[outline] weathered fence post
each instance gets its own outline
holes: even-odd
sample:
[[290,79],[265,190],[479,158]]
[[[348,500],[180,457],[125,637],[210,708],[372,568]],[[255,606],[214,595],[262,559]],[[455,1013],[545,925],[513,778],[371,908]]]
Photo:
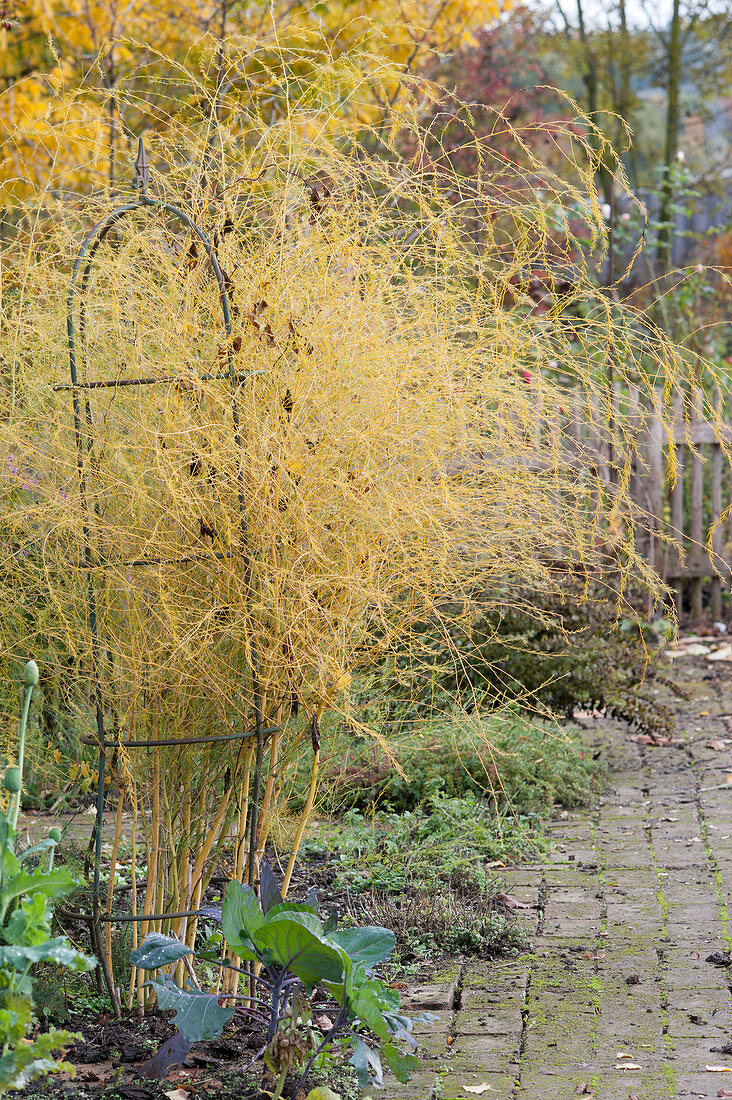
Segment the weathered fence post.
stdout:
[[691,580],[691,601],[690,612],[692,620],[699,622],[702,617],[702,578],[699,572],[701,565],[701,553],[703,545],[703,500],[704,474],[700,449],[700,433],[695,431],[701,424],[701,392],[695,388],[691,395],[692,417],[692,428],[691,435],[693,446],[690,461],[691,501],[691,535],[692,545],[690,558],[694,568]]

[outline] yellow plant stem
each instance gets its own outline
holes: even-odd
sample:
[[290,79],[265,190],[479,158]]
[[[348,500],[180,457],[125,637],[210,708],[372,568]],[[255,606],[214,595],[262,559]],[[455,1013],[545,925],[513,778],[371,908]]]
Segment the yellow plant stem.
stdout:
[[246,842],[246,835],[249,807],[249,790],[251,778],[251,769],[256,747],[250,740],[245,751],[244,773],[241,788],[241,792],[235,858],[235,878],[242,883],[245,877],[245,863],[247,855]]
[[[116,877],[116,867],[121,837],[122,819],[124,800],[124,791],[120,789],[118,799],[115,826],[115,832],[111,856],[109,878],[107,892],[106,916],[111,917],[113,907],[114,889]],[[114,979],[112,955],[112,932],[111,921],[107,920],[105,930],[105,955],[109,973]]]
[[[219,810],[198,853],[191,878],[193,885],[193,890],[190,902],[190,909],[199,909],[204,883],[204,875],[203,870],[227,812],[233,787],[229,787],[228,791],[224,794]],[[197,918],[191,918],[188,923],[185,943],[192,949],[197,925]]]
[[[131,900],[132,916],[137,917],[137,869],[136,865],[137,847],[136,833],[137,829],[137,794],[134,788],[129,791],[132,811],[131,854]],[[137,985],[137,972],[134,966],[131,972],[127,1001],[127,1009],[131,1012],[134,995]],[[132,942],[133,950],[137,948],[139,941],[137,921],[132,921]]]
[[[179,847],[177,865],[178,894],[174,907],[174,911],[182,911],[186,909],[191,884],[190,880],[191,870],[190,856],[191,846],[191,813],[190,782],[186,781],[181,814],[182,832],[179,841]],[[181,942],[186,942],[187,936],[188,917],[179,917],[173,923],[173,932]],[[181,959],[176,970],[176,980],[180,985],[183,975],[183,967]]]
[[[157,912],[161,900],[160,895],[160,873],[161,853],[160,843],[161,821],[160,792],[160,751],[156,748],[154,752],[152,824],[152,850],[148,870],[148,880],[152,881],[153,887],[151,898],[153,913]],[[151,931],[159,931],[159,922],[153,919]]]
[[281,738],[281,731],[277,731],[272,736],[270,747],[268,777],[258,816],[257,858],[260,863],[263,856],[269,831],[269,815],[278,774],[278,757]]
[[[148,856],[147,879],[143,915],[156,913],[159,847],[160,805],[159,793],[160,771],[160,760],[158,750],[153,751],[153,771],[152,792],[153,802],[150,829],[146,828],[146,844]],[[138,970],[137,978],[138,1000],[138,1014],[142,1016],[144,1007],[143,974]],[[143,941],[149,930],[154,932],[156,922],[145,920],[141,923],[140,936]]]
[[[168,874],[168,881],[167,898],[172,912],[178,911],[180,897],[178,867],[178,847],[182,844],[182,840],[175,827],[176,814],[171,814],[168,795],[167,784],[163,784],[162,789],[164,816],[164,822],[166,833],[166,847]],[[172,928],[172,923],[166,920],[164,930],[167,934]]]
[[[143,908],[143,916],[151,911],[151,900],[153,892],[153,880],[151,872],[151,836],[146,814],[143,813],[142,818],[146,852],[148,857],[147,878]],[[143,985],[145,979],[143,970],[137,970],[136,979],[138,1016],[142,1018],[144,1011],[145,996]],[[143,941],[148,931],[149,924],[147,920],[142,920],[140,930],[140,940]]]
[[[193,950],[195,945],[195,941],[198,919],[197,917],[189,917],[186,932],[186,946]],[[200,907],[204,883],[203,879],[200,878],[194,890],[191,902],[191,909],[196,910]]]
[[[239,791],[239,805],[234,862],[234,878],[242,883],[246,878],[248,849],[246,844],[247,838],[247,827],[249,808],[249,792],[252,764],[256,747],[250,738],[244,751],[244,764],[243,777]],[[240,975],[236,971],[223,968],[218,977],[224,990],[234,997],[238,992]],[[227,957],[233,964],[237,965],[237,958],[232,951],[228,949]]]
[[323,710],[322,705],[313,720],[313,756],[309,789],[305,804],[301,813],[282,885],[281,892],[283,900],[287,895],[297,856],[314,802],[316,793],[319,768],[320,748],[320,742],[319,725]]

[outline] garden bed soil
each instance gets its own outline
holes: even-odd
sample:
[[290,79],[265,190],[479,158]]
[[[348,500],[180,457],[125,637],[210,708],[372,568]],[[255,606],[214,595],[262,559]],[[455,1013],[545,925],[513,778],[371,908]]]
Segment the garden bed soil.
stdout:
[[46,1100],[86,1100],[169,1100],[170,1093],[180,1089],[199,1100],[265,1100],[261,1071],[243,1072],[263,1043],[263,1036],[250,1028],[247,1020],[240,1019],[219,1039],[195,1044],[180,1067],[176,1067],[161,1081],[145,1077],[142,1072],[146,1062],[175,1031],[169,1019],[173,1014],[156,1011],[140,1020],[136,1014],[126,1014],[119,1021],[106,1012],[96,1020],[73,1018],[66,1023],[67,1029],[81,1033],[81,1040],[68,1049],[66,1059],[74,1068],[74,1074],[64,1073],[36,1082],[18,1095],[28,1099],[40,1097]]

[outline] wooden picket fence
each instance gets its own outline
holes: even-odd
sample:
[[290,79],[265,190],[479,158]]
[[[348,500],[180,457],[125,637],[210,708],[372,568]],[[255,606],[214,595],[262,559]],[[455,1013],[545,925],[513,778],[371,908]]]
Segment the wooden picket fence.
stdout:
[[[703,416],[700,396],[696,394],[675,401],[672,434],[653,411],[641,414],[639,392],[632,388],[615,396],[617,414],[625,416],[639,431],[638,448],[643,460],[635,462],[630,492],[643,517],[643,525],[637,536],[637,546],[674,592],[677,613],[689,616],[691,622],[701,620],[708,609],[715,621],[732,618],[732,603],[722,597],[730,592],[732,577],[732,517],[718,523],[732,500],[732,471],[725,445],[732,445],[732,424],[711,422]],[[563,430],[587,463],[592,463],[600,477],[610,480],[613,461],[607,441],[603,441],[599,417],[569,417]],[[669,471],[675,463],[676,483],[669,485]],[[671,536],[677,545],[670,544],[661,532]]]

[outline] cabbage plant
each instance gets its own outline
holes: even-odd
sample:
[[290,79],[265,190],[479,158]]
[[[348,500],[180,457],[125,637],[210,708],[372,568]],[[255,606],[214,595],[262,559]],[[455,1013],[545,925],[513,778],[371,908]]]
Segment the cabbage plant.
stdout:
[[[228,949],[242,962],[250,964],[246,972],[256,992],[235,999],[245,1001],[247,1014],[262,1025],[265,1041],[250,1065],[263,1058],[276,1080],[273,1097],[280,1097],[288,1072],[301,1069],[295,1095],[300,1091],[318,1057],[332,1044],[351,1049],[350,1059],[362,1087],[383,1082],[382,1056],[399,1081],[406,1082],[418,1063],[412,1034],[414,1019],[401,1014],[399,994],[376,976],[374,970],[391,952],[396,941],[393,932],[378,926],[338,928],[335,912],[324,922],[319,919],[314,894],[304,903],[284,902],[269,866],[263,864],[259,898],[253,889],[234,880],[228,883],[221,909],[210,907],[199,910],[199,915],[220,921]],[[189,959],[187,969],[192,984],[180,986],[162,970],[195,953],[177,939],[158,933],[150,933],[130,957],[136,968],[162,971],[147,983],[155,990],[160,1008],[175,1010],[174,1020],[179,1034],[168,1041],[150,1067],[161,1076],[167,1071],[171,1057],[181,1061],[194,1042],[216,1038],[235,1015],[234,998],[208,993],[196,987],[197,979]],[[336,1004],[332,1025],[318,1042],[310,1026],[311,996],[317,986],[326,991]],[[204,951],[198,957],[227,966],[231,964]]]

